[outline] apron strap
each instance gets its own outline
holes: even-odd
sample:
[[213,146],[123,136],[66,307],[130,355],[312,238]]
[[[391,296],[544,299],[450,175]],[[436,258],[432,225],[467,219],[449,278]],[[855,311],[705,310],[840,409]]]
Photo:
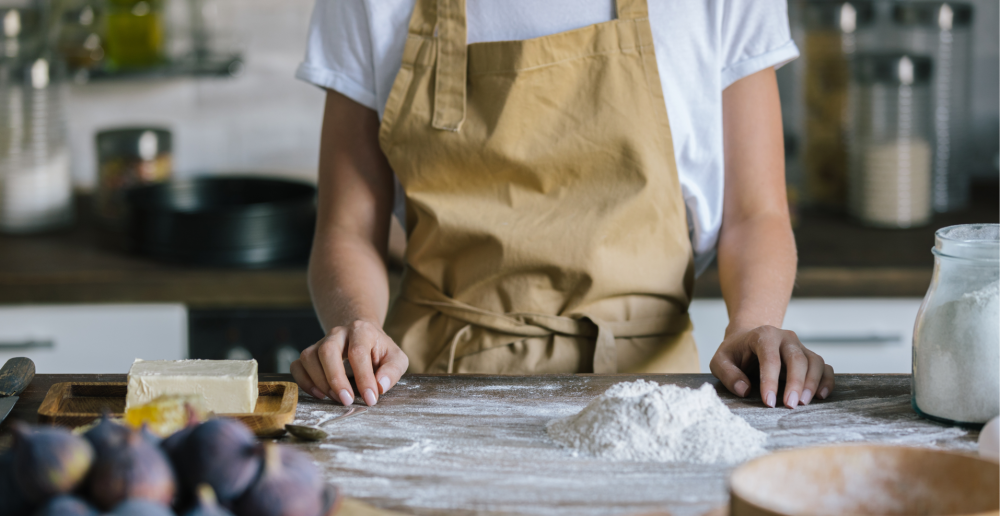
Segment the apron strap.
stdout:
[[616,0],[616,7],[617,19],[622,20],[630,20],[648,18],[647,0]]
[[432,128],[458,132],[465,118],[466,110],[467,44],[466,5],[465,0],[437,0],[437,20],[434,33],[437,50],[435,73],[434,109],[432,121]]
[[[487,311],[446,296],[423,277],[410,271],[411,276],[410,289],[404,295],[405,299],[414,304],[431,308],[446,316],[500,333],[523,337],[545,337],[556,335],[590,338],[595,338],[595,350],[593,360],[593,372],[603,374],[616,373],[618,364],[615,338],[647,337],[676,334],[685,331],[689,325],[689,319],[686,314],[674,313],[656,317],[624,321],[604,321],[586,314],[573,314],[569,316],[562,316],[534,313],[517,312],[504,314]],[[459,339],[457,335],[450,344],[448,372],[452,371]]]

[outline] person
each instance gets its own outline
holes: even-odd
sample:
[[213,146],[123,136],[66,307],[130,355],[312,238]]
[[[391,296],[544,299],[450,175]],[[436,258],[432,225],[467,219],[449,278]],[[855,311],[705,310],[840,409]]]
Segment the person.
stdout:
[[[785,193],[782,124],[774,68],[796,57],[784,0],[547,0],[340,0],[318,0],[313,14],[306,57],[296,76],[327,89],[321,140],[317,225],[308,274],[313,301],[327,336],[303,351],[290,370],[298,384],[313,396],[354,403],[351,374],[364,401],[371,406],[407,372],[501,374],[699,372],[688,312],[695,276],[717,256],[719,278],[730,319],[724,338],[711,362],[711,371],[732,393],[745,398],[756,383],[764,405],[794,407],[829,395],[834,387],[833,369],[781,325],[794,282],[797,258]],[[386,262],[387,242],[393,210],[406,227],[405,269],[399,293],[390,309]]]

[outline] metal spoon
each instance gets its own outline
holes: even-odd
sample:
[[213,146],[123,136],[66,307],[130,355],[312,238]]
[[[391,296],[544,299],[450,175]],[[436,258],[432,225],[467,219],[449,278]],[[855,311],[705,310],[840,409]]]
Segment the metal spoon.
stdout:
[[[317,441],[325,439],[329,434],[317,426],[313,426],[286,424],[285,429],[293,436],[301,440],[308,441]],[[356,407],[352,406],[347,412],[327,420],[320,423],[320,425],[326,425],[353,416],[362,414],[368,411],[368,407]]]

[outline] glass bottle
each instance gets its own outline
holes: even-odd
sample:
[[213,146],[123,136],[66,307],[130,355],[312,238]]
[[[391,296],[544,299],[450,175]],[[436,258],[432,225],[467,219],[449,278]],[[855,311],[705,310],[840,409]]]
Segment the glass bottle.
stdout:
[[847,198],[847,154],[845,142],[848,94],[851,73],[850,62],[854,53],[871,49],[875,35],[872,30],[875,19],[874,2],[866,0],[836,1],[826,0],[808,0],[791,11],[805,28],[802,51],[802,76],[804,109],[803,114],[802,176],[807,204],[843,211]]
[[935,156],[933,165],[932,200],[935,212],[959,211],[967,206],[970,192],[969,175],[972,138],[969,133],[971,85],[971,28],[973,20],[973,9],[971,5],[957,2],[922,1],[918,2],[894,2],[892,14],[897,43],[902,51],[927,55],[934,60],[935,71],[931,86]]
[[912,405],[920,415],[938,421],[961,424],[982,424],[1000,413],[1000,331],[998,293],[998,281],[1000,277],[1000,224],[976,224],[946,227],[936,231],[934,251],[935,265],[931,283],[916,319],[913,341]]
[[72,186],[69,154],[65,130],[63,91],[61,67],[50,52],[37,46],[20,46],[16,55],[0,60],[0,231],[8,233],[28,233],[52,229],[68,225],[72,220]]
[[928,224],[932,214],[930,196],[932,159],[929,86],[932,71],[930,57],[893,53],[863,53],[854,57],[849,102],[849,135],[847,144],[849,153],[848,210],[851,215],[866,225],[890,228],[907,228]]
[[163,11],[163,0],[106,0],[106,18],[105,53],[106,65],[109,70],[123,70],[148,68],[161,64],[165,56],[165,25]]

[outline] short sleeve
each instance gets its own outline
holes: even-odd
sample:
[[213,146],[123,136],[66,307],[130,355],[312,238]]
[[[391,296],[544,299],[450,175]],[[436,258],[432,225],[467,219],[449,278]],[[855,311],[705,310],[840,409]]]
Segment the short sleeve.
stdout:
[[311,18],[305,58],[296,71],[296,77],[320,87],[334,90],[371,109],[377,110],[375,67],[368,16],[365,3],[361,0],[317,0]]
[[722,52],[721,85],[723,89],[740,79],[769,67],[779,67],[799,56],[799,51],[792,39],[790,32],[786,0],[724,0],[720,31]]

